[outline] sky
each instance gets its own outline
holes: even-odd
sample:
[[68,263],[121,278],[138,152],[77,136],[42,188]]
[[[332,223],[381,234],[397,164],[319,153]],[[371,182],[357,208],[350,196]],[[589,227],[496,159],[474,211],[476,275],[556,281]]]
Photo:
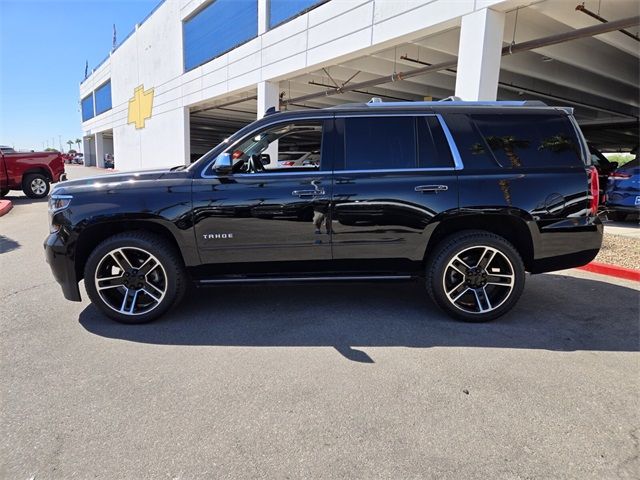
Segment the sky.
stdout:
[[84,76],[85,62],[88,61],[90,71],[106,57],[111,49],[115,23],[117,41],[124,39],[153,9],[161,0],[0,0],[0,145],[9,145],[18,149],[39,150],[51,146],[59,149],[59,137],[66,152],[69,147],[65,141],[82,137],[79,99],[79,85]]

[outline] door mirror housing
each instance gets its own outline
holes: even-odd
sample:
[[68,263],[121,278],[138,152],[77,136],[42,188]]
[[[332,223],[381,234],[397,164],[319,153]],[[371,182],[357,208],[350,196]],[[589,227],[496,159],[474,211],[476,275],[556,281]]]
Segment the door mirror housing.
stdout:
[[222,153],[217,156],[214,162],[213,166],[213,170],[217,173],[229,173],[232,169],[233,164],[231,154],[227,153]]
[[260,160],[263,165],[267,165],[271,163],[270,155],[268,154],[261,154],[260,156]]

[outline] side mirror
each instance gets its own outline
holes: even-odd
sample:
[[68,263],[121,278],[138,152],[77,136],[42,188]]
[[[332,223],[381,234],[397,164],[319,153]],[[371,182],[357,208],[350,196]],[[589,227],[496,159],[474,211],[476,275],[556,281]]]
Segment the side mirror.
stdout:
[[231,154],[227,153],[222,153],[217,156],[213,165],[213,168],[216,173],[227,173],[231,171],[233,164]]
[[611,168],[612,171],[618,168],[619,164],[619,162],[613,161],[614,162],[610,162]]
[[267,165],[271,163],[270,156],[269,154],[261,154],[260,156],[260,160],[263,165]]

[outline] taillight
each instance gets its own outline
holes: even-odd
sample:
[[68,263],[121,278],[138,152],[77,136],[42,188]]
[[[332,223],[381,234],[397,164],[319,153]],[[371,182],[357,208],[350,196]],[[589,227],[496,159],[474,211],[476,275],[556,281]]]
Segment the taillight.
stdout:
[[294,166],[295,164],[295,162],[293,161],[284,161],[280,162],[282,165],[283,166]]
[[610,174],[609,173],[609,178],[620,179],[626,179],[631,178],[631,174],[626,173],[622,172],[615,171]]
[[597,215],[598,208],[599,202],[599,180],[598,173],[595,167],[591,166],[589,169],[590,198],[590,205],[589,209],[591,215]]

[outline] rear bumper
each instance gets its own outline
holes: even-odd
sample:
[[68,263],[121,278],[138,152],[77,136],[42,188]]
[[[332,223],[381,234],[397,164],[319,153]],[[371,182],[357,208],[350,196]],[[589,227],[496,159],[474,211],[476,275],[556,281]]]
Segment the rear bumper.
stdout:
[[603,238],[603,225],[598,217],[580,217],[567,219],[540,229],[533,236],[534,257],[528,269],[532,273],[540,273],[565,269],[586,265],[596,257],[601,247]]
[[50,267],[55,280],[60,284],[65,298],[71,301],[81,301],[81,298],[74,263],[69,254],[69,250],[61,233],[55,233],[48,236],[44,243],[45,254],[46,260]]

